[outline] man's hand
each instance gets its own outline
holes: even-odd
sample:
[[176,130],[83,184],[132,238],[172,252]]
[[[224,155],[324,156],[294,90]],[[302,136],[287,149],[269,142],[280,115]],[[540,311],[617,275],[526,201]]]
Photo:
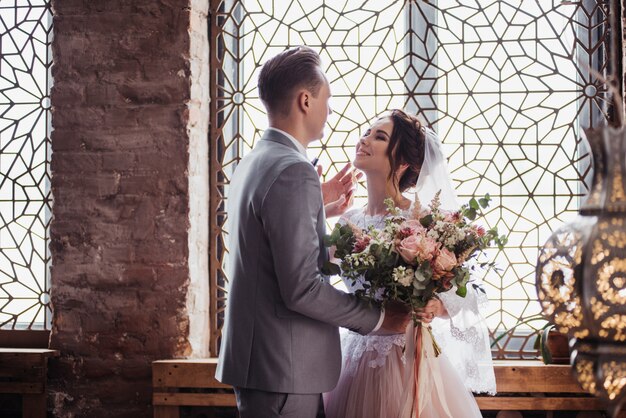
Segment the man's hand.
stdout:
[[[327,218],[342,215],[352,204],[353,196],[358,180],[362,177],[362,173],[356,173],[349,162],[332,178],[328,181],[321,184],[323,199]],[[316,166],[319,177],[322,175],[322,165]]]
[[353,192],[355,191],[351,190],[348,195],[342,195],[338,200],[325,205],[325,213],[327,218],[329,218],[342,215],[344,213],[352,206],[353,202]]
[[408,306],[394,301],[385,304],[385,316],[380,329],[374,333],[378,335],[393,334],[399,334],[404,333],[411,320],[410,310]]

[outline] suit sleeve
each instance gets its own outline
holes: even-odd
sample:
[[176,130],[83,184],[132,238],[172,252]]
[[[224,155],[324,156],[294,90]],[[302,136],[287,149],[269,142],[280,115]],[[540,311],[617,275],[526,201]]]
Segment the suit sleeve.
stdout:
[[320,183],[316,172],[310,164],[303,162],[294,164],[282,171],[267,192],[261,207],[261,217],[269,242],[282,299],[288,309],[323,322],[350,329],[361,334],[367,334],[374,329],[380,319],[380,310],[357,298],[353,295],[344,292],[323,281],[318,266],[318,258],[320,250],[318,234],[316,230],[318,215],[323,206]]

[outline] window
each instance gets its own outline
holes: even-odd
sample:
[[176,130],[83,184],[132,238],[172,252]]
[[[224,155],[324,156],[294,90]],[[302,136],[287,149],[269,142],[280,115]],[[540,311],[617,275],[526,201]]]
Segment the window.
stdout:
[[50,158],[50,104],[49,95],[51,80],[50,72],[51,60],[50,48],[52,15],[49,0],[3,0],[0,4],[0,256],[0,329],[21,330],[51,329],[51,311],[49,303],[49,271],[48,230],[51,213],[49,164]]
[[[317,156],[329,174],[351,159],[360,130],[386,109],[399,107],[417,112],[441,136],[460,198],[490,193],[494,202],[482,221],[507,233],[510,240],[505,251],[492,253],[501,270],[483,277],[492,307],[487,319],[494,336],[514,326],[521,318],[540,312],[536,297],[534,273],[538,246],[542,245],[556,227],[574,217],[587,189],[584,181],[590,170],[590,157],[581,138],[582,128],[599,124],[606,116],[607,91],[601,81],[590,75],[588,66],[604,72],[607,60],[607,5],[594,1],[511,2],[492,0],[478,0],[464,5],[452,0],[399,2],[295,0],[279,3],[271,0],[241,1],[212,1],[212,79],[218,81],[211,100],[211,193],[212,251],[210,263],[212,298],[212,353],[216,355],[224,301],[225,268],[227,257],[224,203],[228,196],[228,181],[239,159],[254,146],[266,125],[265,112],[256,92],[256,79],[261,66],[268,58],[290,46],[305,44],[320,52],[331,84],[334,115],[330,116],[325,139],[308,149],[310,158]],[[518,327],[512,339],[503,339],[495,357],[521,358],[532,352],[532,327]],[[363,205],[365,190],[360,188],[355,205]]]

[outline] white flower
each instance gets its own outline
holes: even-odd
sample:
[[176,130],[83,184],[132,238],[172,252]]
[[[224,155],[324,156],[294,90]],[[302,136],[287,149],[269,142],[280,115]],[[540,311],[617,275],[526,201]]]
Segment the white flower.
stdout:
[[414,276],[414,272],[412,268],[407,268],[403,266],[400,266],[393,269],[393,280],[397,282],[406,287],[410,286],[412,282]]
[[435,229],[430,229],[432,230],[428,231],[427,235],[432,238],[436,240],[439,240],[439,232]]

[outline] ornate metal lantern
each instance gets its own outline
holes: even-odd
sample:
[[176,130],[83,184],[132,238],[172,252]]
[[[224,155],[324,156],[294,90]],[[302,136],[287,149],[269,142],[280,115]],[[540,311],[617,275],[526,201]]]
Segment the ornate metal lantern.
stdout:
[[624,128],[603,127],[585,131],[593,154],[594,171],[591,190],[586,202],[580,209],[578,218],[554,232],[540,251],[536,273],[536,285],[544,316],[555,324],[558,330],[569,335],[572,352],[571,361],[575,376],[585,390],[607,401],[611,413],[615,415],[626,398],[626,132]]

